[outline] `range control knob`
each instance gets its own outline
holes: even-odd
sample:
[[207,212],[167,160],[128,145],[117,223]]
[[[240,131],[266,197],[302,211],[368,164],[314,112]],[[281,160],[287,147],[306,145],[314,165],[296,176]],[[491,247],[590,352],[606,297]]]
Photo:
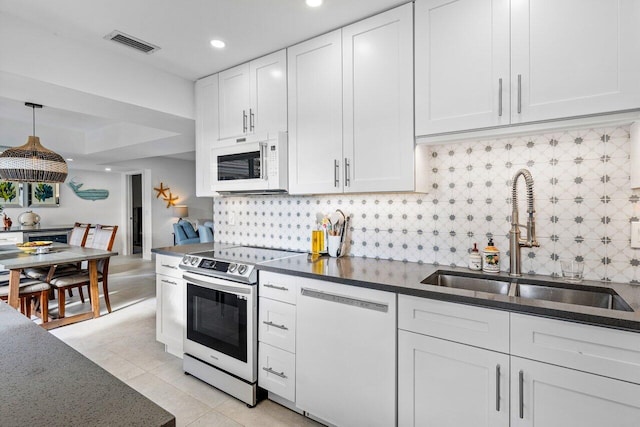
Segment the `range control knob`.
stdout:
[[236,263],[231,263],[228,267],[228,272],[231,273],[235,272],[237,270],[238,266]]
[[197,257],[192,257],[190,261],[190,263],[192,266],[197,264],[199,260],[198,259]]
[[182,264],[188,264],[190,260],[190,257],[187,255],[185,255],[182,260]]
[[247,271],[248,267],[247,265],[242,264],[238,266],[238,273],[242,275],[243,274]]

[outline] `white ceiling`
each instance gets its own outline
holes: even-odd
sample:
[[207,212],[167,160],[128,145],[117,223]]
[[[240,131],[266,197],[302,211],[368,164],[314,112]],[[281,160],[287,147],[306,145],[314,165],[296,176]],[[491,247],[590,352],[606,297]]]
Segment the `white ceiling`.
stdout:
[[[304,0],[92,0],[0,0],[0,13],[32,23],[36,27],[50,32],[59,39],[90,47],[93,51],[120,55],[193,81],[243,62],[286,47],[406,2],[406,0],[325,0],[321,7],[312,9],[306,6]],[[137,141],[136,147],[116,146],[103,151],[104,156],[97,156],[96,151],[87,146],[96,134],[111,135],[117,130],[122,140],[127,140],[124,133],[133,129],[138,135],[143,129],[152,136],[151,127],[126,123],[116,118],[45,107],[36,111],[37,129],[50,130],[52,140],[58,134],[68,134],[72,140],[76,134],[84,135],[85,147],[51,147],[38,131],[44,145],[74,159],[75,165],[86,163],[87,167],[157,155],[193,160],[193,140],[186,146],[154,145],[152,150],[148,141]],[[31,131],[31,110],[21,102],[0,97],[0,145],[22,145]],[[160,47],[157,52],[147,55],[103,38],[114,30],[118,30]],[[214,38],[225,40],[227,47],[221,50],[212,49],[208,41]],[[164,142],[168,142],[172,136],[164,128],[160,133]],[[28,130],[18,142],[14,140],[21,131],[23,125]]]

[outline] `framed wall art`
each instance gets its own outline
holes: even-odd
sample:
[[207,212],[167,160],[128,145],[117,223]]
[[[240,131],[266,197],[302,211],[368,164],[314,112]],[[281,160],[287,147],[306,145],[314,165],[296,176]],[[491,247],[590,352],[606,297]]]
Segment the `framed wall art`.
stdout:
[[17,207],[24,207],[24,184],[16,182],[0,180],[0,207],[4,208]]
[[53,184],[49,183],[29,183],[28,206],[35,207],[59,207],[59,200],[60,188],[58,183]]

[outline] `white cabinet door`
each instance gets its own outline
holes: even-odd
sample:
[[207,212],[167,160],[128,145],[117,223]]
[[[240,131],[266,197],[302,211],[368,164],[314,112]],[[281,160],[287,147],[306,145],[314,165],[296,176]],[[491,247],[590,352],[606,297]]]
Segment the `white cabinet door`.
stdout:
[[195,170],[196,178],[196,194],[198,197],[215,195],[215,193],[211,188],[211,173],[212,169],[211,158],[211,150],[217,142],[219,138],[218,107],[218,75],[216,74],[197,81],[195,85],[196,105],[196,166]]
[[249,121],[250,93],[250,71],[249,62],[224,71],[219,73],[219,138],[224,139],[243,135],[248,131]]
[[274,135],[287,130],[287,101],[286,92],[287,88],[286,67],[286,50],[282,50],[250,62],[250,85],[251,105],[249,109],[248,133],[267,133]]
[[416,135],[425,135],[508,124],[510,120],[509,99],[510,78],[509,59],[509,0],[417,0],[415,7],[415,23],[416,117]]
[[627,427],[637,427],[640,422],[640,385],[625,382],[517,357],[511,357],[511,427],[543,426],[548,427],[599,427],[606,426]]
[[509,356],[504,354],[400,330],[398,337],[398,426],[427,426],[450,427],[470,426],[479,427],[509,427]]
[[396,418],[396,295],[392,293],[309,279],[300,279],[300,291],[297,301],[296,370],[296,406],[331,424],[343,426],[394,426]]
[[185,285],[183,279],[160,274],[156,274],[156,296],[157,302],[156,325],[156,339],[166,345],[166,351],[179,357],[183,357],[183,334],[186,319],[183,304],[184,298],[183,294]]
[[289,134],[289,193],[294,194],[327,193],[341,193],[343,184],[342,157],[342,64],[341,31],[337,30],[291,47],[287,49],[288,61],[288,112]]
[[634,108],[640,107],[640,32],[640,5],[635,0],[592,0],[588,2],[581,0],[513,0],[512,5],[512,67],[511,91],[512,101],[512,123],[533,121],[582,115]]
[[344,127],[343,156],[345,160],[345,192],[414,191],[413,66],[413,5],[409,3],[343,28],[342,33],[343,59]]

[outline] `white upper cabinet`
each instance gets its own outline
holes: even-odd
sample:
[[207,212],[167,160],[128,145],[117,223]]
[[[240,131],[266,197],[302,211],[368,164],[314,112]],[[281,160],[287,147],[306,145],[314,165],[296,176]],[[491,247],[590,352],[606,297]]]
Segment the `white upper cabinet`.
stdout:
[[415,32],[416,54],[415,60],[416,80],[416,134],[421,135],[508,124],[510,120],[509,103],[509,83],[510,79],[509,60],[509,0],[421,0],[416,2],[416,25]]
[[220,139],[232,138],[260,132],[274,133],[287,130],[286,113],[286,51],[282,50],[224,71],[219,73],[219,103]]
[[289,144],[290,194],[359,192],[414,191],[413,74],[412,3],[397,8],[294,46],[288,49]]
[[342,64],[341,31],[337,30],[288,48],[288,102],[289,132],[289,192],[293,194],[326,193],[342,193]]
[[215,195],[211,188],[211,149],[216,143],[219,137],[218,110],[218,75],[216,74],[197,81],[195,85],[196,107],[196,166],[195,170],[196,176],[196,195],[199,197],[206,197]]
[[344,188],[345,192],[414,191],[413,67],[413,5],[409,3],[399,7],[348,26],[342,29],[343,63],[343,125]]
[[249,63],[232,68],[219,73],[219,124],[220,128],[219,133],[221,139],[239,136],[246,134],[248,129],[250,99],[249,74]]
[[637,53],[640,49],[640,5],[634,0],[595,0],[587,2],[578,0],[416,0],[416,135],[426,135],[565,118],[640,108],[640,58]]
[[640,27],[640,6],[636,0],[593,0],[586,2],[582,0],[511,0],[512,22],[512,69],[511,96],[513,109],[511,114],[513,123],[543,120],[636,108],[640,108]]

